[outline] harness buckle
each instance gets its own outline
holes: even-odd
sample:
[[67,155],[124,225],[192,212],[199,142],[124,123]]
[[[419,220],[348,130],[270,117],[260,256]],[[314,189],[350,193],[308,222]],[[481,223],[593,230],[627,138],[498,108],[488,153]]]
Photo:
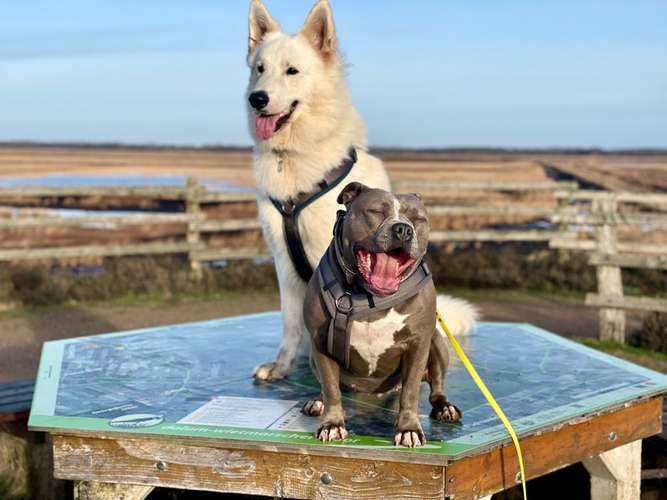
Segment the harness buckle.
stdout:
[[296,207],[294,201],[290,199],[286,201],[282,204],[282,207],[283,211],[286,215],[290,216],[294,213],[295,207]]
[[351,294],[348,292],[344,292],[344,294],[338,297],[335,302],[337,310],[342,314],[347,315],[352,311],[353,303]]

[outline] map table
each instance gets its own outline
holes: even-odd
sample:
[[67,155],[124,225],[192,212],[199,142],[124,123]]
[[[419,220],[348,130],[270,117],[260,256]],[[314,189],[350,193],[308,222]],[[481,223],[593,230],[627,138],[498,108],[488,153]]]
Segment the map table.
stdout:
[[[281,337],[281,316],[274,312],[44,343],[29,423],[30,428],[53,435],[55,477],[80,481],[134,485],[140,499],[153,485],[300,498],[374,498],[378,497],[477,498],[516,485],[519,478],[515,451],[505,430],[454,354],[445,384],[450,400],[464,411],[461,423],[449,424],[429,420],[428,390],[424,383],[421,402],[422,424],[429,442],[415,450],[392,446],[393,424],[398,408],[397,394],[379,396],[343,393],[350,437],[342,443],[322,444],[313,437],[318,419],[300,414],[301,405],[320,391],[304,354],[290,378],[275,383],[257,382],[250,376],[255,365],[273,357]],[[662,396],[667,390],[667,377],[579,345],[526,323],[481,323],[460,342],[511,421],[521,440],[528,479],[583,460],[594,478],[617,490],[616,498],[626,498],[621,490],[638,487],[639,464],[628,466],[637,461],[639,440],[661,431]],[[79,498],[104,498],[104,485],[79,484]],[[608,472],[612,462],[621,460],[632,474]]]

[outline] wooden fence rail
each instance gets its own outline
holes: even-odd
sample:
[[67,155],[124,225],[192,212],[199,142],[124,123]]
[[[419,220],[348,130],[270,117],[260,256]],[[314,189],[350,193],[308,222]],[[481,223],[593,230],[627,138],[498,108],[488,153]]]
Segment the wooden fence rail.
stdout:
[[629,254],[611,254],[593,253],[589,259],[589,263],[594,266],[600,266],[604,265],[611,266],[615,266],[623,268],[639,268],[667,270],[667,255],[651,255]]
[[[186,253],[195,272],[199,274],[203,260],[262,258],[268,254],[264,247],[233,249],[206,248],[201,236],[206,233],[235,232],[261,229],[259,222],[253,218],[216,219],[207,217],[202,210],[202,205],[255,202],[255,194],[251,192],[218,192],[209,190],[194,178],[189,178],[185,186],[103,187],[25,187],[0,189],[0,199],[18,199],[84,197],[144,198],[160,200],[183,201],[185,213],[148,213],[117,216],[90,216],[74,218],[54,217],[27,217],[0,219],[0,229],[17,229],[59,227],[101,228],[116,229],[126,226],[176,223],[186,225],[185,241],[168,243],[141,243],[121,245],[91,245],[87,246],[0,250],[0,261],[52,259],[97,256],[105,256]],[[526,230],[498,229],[432,231],[433,242],[519,242],[547,242],[561,234],[557,231],[532,229]],[[569,192],[578,186],[572,182],[461,182],[439,181],[424,183],[418,181],[393,183],[395,188],[435,187],[440,190],[473,191],[481,190],[514,192],[549,191]],[[517,204],[510,206],[428,206],[431,215],[540,217],[548,220],[553,213],[553,206],[524,206]]]
[[640,193],[603,191],[581,190],[570,191],[564,190],[556,190],[554,196],[559,199],[566,199],[570,201],[591,201],[598,200],[613,201],[619,203],[634,203],[652,205],[667,205],[667,194],[657,193]]
[[403,181],[396,181],[392,183],[394,191],[403,191],[407,189],[434,189],[448,191],[514,191],[518,192],[545,191],[567,193],[578,189],[578,183],[566,181],[538,181],[522,182],[464,181],[420,180],[407,180]]
[[56,198],[79,197],[112,197],[143,198],[171,201],[187,201],[189,196],[193,194],[193,186],[200,190],[199,194],[201,203],[251,202],[255,200],[255,194],[251,192],[221,192],[211,191],[200,185],[191,185],[193,181],[189,179],[187,187],[173,186],[165,186],[159,187],[155,186],[137,187],[114,186],[70,187],[36,187],[0,188],[0,199],[17,198]]

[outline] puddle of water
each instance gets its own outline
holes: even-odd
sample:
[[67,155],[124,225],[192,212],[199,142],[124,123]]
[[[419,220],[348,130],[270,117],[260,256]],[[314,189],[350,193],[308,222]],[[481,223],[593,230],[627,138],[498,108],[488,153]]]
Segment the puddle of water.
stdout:
[[[53,174],[32,178],[13,177],[0,178],[0,188],[29,187],[162,187],[186,186],[188,176],[167,174],[154,176],[146,175],[70,175]],[[119,216],[136,215],[138,211],[109,210],[61,209],[47,209],[43,212],[48,216],[71,218],[94,216]],[[235,192],[240,193],[253,192],[253,189],[238,184],[233,182],[199,177],[198,180],[211,191],[218,192]],[[11,211],[14,218],[21,215],[18,208]]]
[[[186,186],[188,176],[182,175],[172,175],[168,174],[152,176],[146,175],[72,175],[53,174],[32,178],[11,177],[0,178],[0,188],[25,187],[115,187]],[[199,177],[198,180],[211,191],[222,192],[253,192],[252,189],[233,182]]]

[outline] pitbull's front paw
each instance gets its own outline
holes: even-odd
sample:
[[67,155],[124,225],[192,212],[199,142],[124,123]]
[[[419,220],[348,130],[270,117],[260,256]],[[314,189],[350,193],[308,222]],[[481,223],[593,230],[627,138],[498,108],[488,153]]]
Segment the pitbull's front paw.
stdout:
[[396,432],[394,438],[394,442],[396,446],[404,446],[412,448],[421,446],[426,443],[426,439],[422,429],[417,415],[410,412],[400,412],[396,428]]
[[321,396],[313,399],[306,402],[302,408],[302,413],[308,416],[321,416],[324,412],[324,404],[322,400]]
[[443,396],[439,396],[431,401],[432,406],[432,410],[430,414],[430,417],[436,420],[444,422],[458,422],[462,417],[462,413],[459,408],[454,405]]
[[260,380],[269,381],[279,380],[285,377],[288,374],[283,370],[274,362],[268,362],[259,365],[254,369],[253,375],[256,379]]
[[316,437],[323,442],[328,442],[338,440],[343,440],[347,437],[348,433],[342,420],[340,423],[336,423],[326,422],[322,423],[316,432]]
[[394,438],[394,442],[396,446],[403,446],[413,448],[421,446],[426,443],[425,437],[420,428],[419,430],[415,431],[407,431],[397,432]]

